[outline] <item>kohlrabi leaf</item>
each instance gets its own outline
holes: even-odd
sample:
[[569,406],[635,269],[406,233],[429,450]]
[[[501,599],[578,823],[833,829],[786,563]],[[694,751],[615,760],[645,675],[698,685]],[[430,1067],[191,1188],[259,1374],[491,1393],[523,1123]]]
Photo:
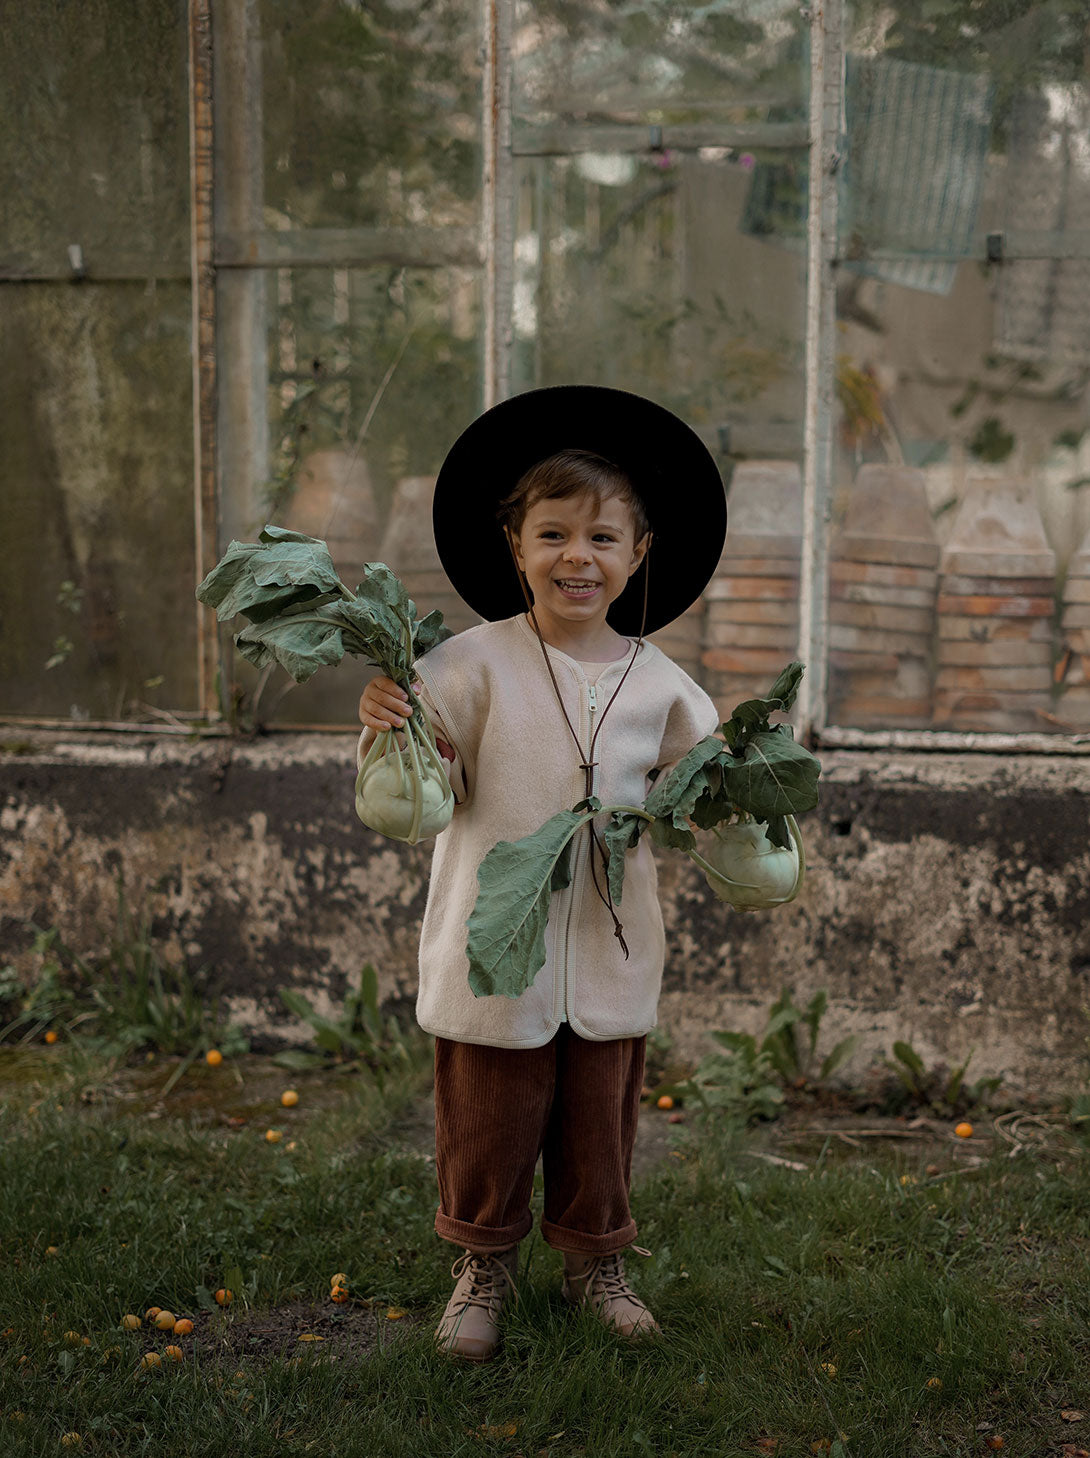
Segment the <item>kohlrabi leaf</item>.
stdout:
[[219,621],[226,621],[240,613],[254,622],[264,621],[291,606],[324,595],[344,593],[327,547],[323,541],[273,527],[265,527],[258,543],[232,542],[220,562],[197,588],[197,599],[215,608]]
[[720,774],[718,763],[725,753],[723,743],[712,735],[702,740],[679,761],[668,774],[659,778],[646,799],[644,809],[657,820],[666,820],[677,829],[684,830],[698,798],[703,794],[713,792],[719,785]]
[[279,663],[298,683],[306,682],[319,667],[333,666],[340,662],[345,652],[344,635],[347,624],[340,599],[320,599],[317,608],[308,603],[299,605],[262,622],[253,623],[237,635],[235,640],[240,654],[256,667],[263,667],[272,662]]
[[794,741],[789,726],[779,724],[776,728],[752,735],[741,758],[735,757],[724,773],[723,791],[735,807],[769,824],[769,838],[775,845],[786,846],[786,827],[774,823],[791,814],[797,814],[814,808],[818,799],[817,783],[821,765],[808,750]]
[[603,837],[608,853],[608,879],[609,895],[615,905],[620,905],[622,900],[627,851],[637,845],[641,835],[649,823],[645,817],[624,811],[615,811],[603,833]]
[[517,998],[531,984],[545,961],[545,933],[552,894],[571,883],[570,850],[572,838],[600,806],[595,800],[582,807],[556,814],[531,835],[516,842],[499,842],[485,857],[478,869],[479,896],[467,923],[468,932],[469,984],[475,996],[500,995]]
[[383,563],[368,563],[355,595],[340,581],[325,541],[269,524],[256,543],[232,542],[221,560],[197,588],[197,598],[215,609],[221,622],[242,614],[251,622],[235,639],[241,655],[259,668],[276,661],[299,683],[309,678],[319,667],[337,664],[345,652],[363,657],[408,689],[414,660],[451,635],[437,610],[418,622],[415,605],[397,576]]

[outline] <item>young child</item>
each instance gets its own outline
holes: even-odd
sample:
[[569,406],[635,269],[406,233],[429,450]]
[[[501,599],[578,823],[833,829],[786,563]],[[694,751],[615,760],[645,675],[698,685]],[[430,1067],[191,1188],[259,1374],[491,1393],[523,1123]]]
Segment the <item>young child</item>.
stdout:
[[[457,1283],[436,1334],[443,1351],[486,1361],[497,1346],[499,1313],[515,1283],[517,1243],[531,1230],[530,1197],[538,1155],[544,1167],[544,1240],[564,1254],[564,1298],[587,1306],[623,1336],[640,1336],[660,1329],[626,1280],[622,1253],[637,1235],[628,1200],[647,1033],[654,1024],[665,949],[654,862],[646,837],[628,854],[623,907],[609,902],[602,841],[582,832],[573,844],[570,885],[552,893],[544,965],[521,997],[475,997],[467,984],[466,923],[477,897],[477,866],[497,841],[520,839],[592,793],[605,804],[641,804],[654,776],[719,727],[709,696],[643,636],[671,620],[698,597],[720,558],[726,519],[724,492],[714,462],[694,433],[672,414],[634,395],[595,387],[557,387],[512,398],[480,417],[455,444],[436,482],[434,525],[443,566],[464,598],[487,620],[433,649],[416,665],[417,691],[446,757],[457,804],[451,824],[437,839],[421,938],[418,1021],[435,1039],[437,1234],[465,1249],[452,1268]],[[404,723],[409,699],[395,682],[379,676],[368,684],[359,703],[364,736]]]

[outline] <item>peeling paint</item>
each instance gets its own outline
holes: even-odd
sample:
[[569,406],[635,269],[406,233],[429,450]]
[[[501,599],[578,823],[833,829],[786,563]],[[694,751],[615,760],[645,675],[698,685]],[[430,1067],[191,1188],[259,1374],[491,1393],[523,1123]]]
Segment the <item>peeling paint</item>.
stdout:
[[[669,953],[660,1012],[680,1058],[695,1058],[709,1050],[708,1031],[725,1026],[759,1032],[770,1004],[787,985],[803,1000],[823,986],[831,997],[825,1036],[861,1035],[856,1072],[903,1037],[928,1061],[960,1062],[973,1049],[972,1075],[1003,1072],[1010,1086],[1060,1092],[1086,1079],[1090,994],[1090,759],[837,752],[825,754],[823,802],[803,823],[810,871],[799,901],[769,914],[734,914],[711,896],[695,867],[673,853],[658,858]],[[416,990],[416,941],[427,887],[429,849],[396,845],[360,827],[352,809],[355,737],[341,734],[281,735],[246,743],[115,740],[38,732],[32,754],[0,757],[0,958],[25,967],[34,925],[58,927],[68,944],[90,953],[104,945],[112,929],[118,875],[169,953],[209,969],[212,989],[254,1037],[299,1035],[277,993],[280,986],[299,987],[327,1014],[334,1013],[365,960],[375,964],[384,1001],[410,999]]]

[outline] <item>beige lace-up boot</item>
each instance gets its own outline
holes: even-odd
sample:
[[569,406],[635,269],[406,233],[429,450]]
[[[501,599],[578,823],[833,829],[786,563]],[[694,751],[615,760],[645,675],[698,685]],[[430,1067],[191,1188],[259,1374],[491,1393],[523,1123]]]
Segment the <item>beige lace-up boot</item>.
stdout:
[[[589,1306],[605,1324],[624,1337],[634,1338],[661,1332],[652,1314],[628,1284],[624,1269],[623,1252],[616,1252],[605,1255],[586,1255],[565,1252],[564,1256],[565,1276],[562,1294],[572,1304]],[[633,1250],[642,1255],[650,1255],[649,1251],[633,1246]]]
[[457,1283],[435,1334],[441,1351],[475,1361],[488,1361],[493,1354],[499,1339],[498,1321],[503,1304],[509,1292],[517,1295],[514,1278],[517,1258],[517,1245],[500,1252],[476,1252],[469,1250],[453,1264],[451,1272]]

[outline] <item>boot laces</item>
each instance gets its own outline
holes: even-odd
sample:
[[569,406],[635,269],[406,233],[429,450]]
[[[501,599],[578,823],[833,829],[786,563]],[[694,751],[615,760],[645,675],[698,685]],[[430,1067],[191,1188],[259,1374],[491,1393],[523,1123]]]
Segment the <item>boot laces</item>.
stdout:
[[[627,1300],[644,1309],[644,1304],[628,1284],[624,1268],[623,1253],[618,1251],[602,1256],[588,1272],[587,1286],[598,1301]],[[631,1248],[641,1254],[650,1254],[637,1247]]]
[[509,1270],[495,1254],[467,1251],[452,1264],[451,1275],[458,1281],[468,1272],[468,1288],[460,1304],[467,1310],[472,1306],[490,1310],[502,1302],[507,1286],[517,1298],[514,1280]]

